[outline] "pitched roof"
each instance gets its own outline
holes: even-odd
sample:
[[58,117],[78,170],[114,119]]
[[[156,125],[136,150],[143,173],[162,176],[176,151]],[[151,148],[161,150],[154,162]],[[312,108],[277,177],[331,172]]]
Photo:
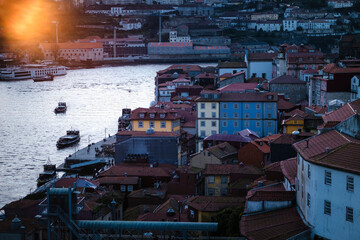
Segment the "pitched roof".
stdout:
[[273,59],[276,55],[276,53],[249,53],[249,56],[248,57],[249,61],[272,61]]
[[221,92],[245,92],[247,90],[253,90],[257,87],[258,83],[233,83],[231,84],[230,84],[218,89]]
[[269,83],[270,84],[304,84],[305,86],[306,82],[299,80],[296,78],[289,75],[284,75],[280,76],[271,80]]
[[271,144],[292,144],[297,141],[295,140],[293,135],[291,134],[280,134],[282,135],[278,137],[278,138],[271,141]]
[[[177,115],[177,111],[175,110],[168,109],[152,108],[138,108],[134,110],[133,110],[131,114],[131,120],[163,120],[161,121],[168,120],[175,120],[180,118],[181,117]],[[141,114],[143,114],[143,117],[141,117]]]
[[286,160],[281,161],[280,164],[281,169],[285,177],[289,180],[290,184],[295,184],[295,180],[297,173],[297,159],[295,156],[294,158],[290,158]]
[[286,110],[291,109],[297,106],[289,101],[287,101],[283,99],[279,99],[278,104],[278,108],[281,112],[281,110]]
[[127,177],[141,177],[145,176],[164,177],[169,177],[172,175],[172,171],[175,170],[175,166],[174,166],[167,164],[160,164],[156,167],[152,167],[151,168],[149,164],[131,164],[121,163],[111,167],[103,172],[98,176],[99,178],[104,177],[124,177],[126,173]]
[[308,114],[301,110],[296,108],[296,109],[293,110],[287,113],[285,113],[285,116],[291,116],[298,115],[302,117],[304,117],[308,115]]
[[33,206],[38,204],[39,202],[39,200],[24,199],[20,199],[7,204],[0,209],[7,211],[5,210],[8,209],[12,208],[19,209],[25,209],[29,207],[33,207]]
[[353,67],[349,68],[343,67],[338,66],[336,63],[332,63],[325,65],[323,68],[323,72],[335,74],[338,73],[354,73],[354,75],[360,73],[360,67]]
[[182,70],[185,72],[196,71],[201,71],[202,68],[198,65],[193,65],[189,64],[185,65],[179,64],[175,64],[163,70],[158,71],[157,73],[160,74],[165,73],[171,70],[181,69]]
[[220,68],[245,68],[247,67],[246,62],[222,62],[220,63],[219,63],[217,67]]
[[284,120],[282,124],[286,124],[284,123],[294,120],[304,120],[304,117],[298,114],[294,114],[296,115],[293,115],[289,118],[285,120]]
[[262,240],[266,239],[279,240],[283,240],[288,239],[297,235],[301,233],[309,230],[309,228],[303,221],[295,206],[290,208],[287,208],[268,212],[250,215],[243,215],[241,219],[240,224],[241,234],[245,236],[250,240]]
[[345,145],[349,143],[355,143],[360,144],[360,140],[351,137],[334,130],[318,135],[316,135],[305,140],[298,142],[293,145],[296,151],[305,159],[309,161],[314,160],[326,154],[326,150],[327,148],[331,151]]
[[253,135],[245,136],[247,135],[224,134],[214,134],[210,136],[205,138],[204,141],[217,141],[236,142],[250,142],[257,138],[257,135]]
[[339,122],[337,123],[344,121],[350,117],[358,113],[360,113],[360,99],[358,99],[354,101],[353,102],[347,103],[341,107],[333,111],[323,114],[322,116],[325,123],[330,122]]
[[229,156],[236,155],[237,158],[237,149],[228,143],[226,142],[224,142],[208,148],[206,150],[210,152],[215,156],[220,159],[224,158]]
[[95,180],[93,180],[101,185],[106,184],[121,184],[130,185],[134,185],[138,184],[139,178],[137,177],[102,177]]
[[193,208],[199,211],[214,212],[219,211],[223,209],[231,207],[244,206],[245,198],[241,197],[231,197],[209,196],[194,196],[188,200],[188,205]]
[[230,101],[249,102],[277,102],[278,97],[277,93],[272,93],[252,92],[234,93],[230,93],[224,92],[226,93],[222,93],[221,97],[221,101]]
[[262,170],[256,167],[250,165],[234,164],[206,164],[204,172],[205,175],[227,175],[231,173],[254,174],[262,174]]

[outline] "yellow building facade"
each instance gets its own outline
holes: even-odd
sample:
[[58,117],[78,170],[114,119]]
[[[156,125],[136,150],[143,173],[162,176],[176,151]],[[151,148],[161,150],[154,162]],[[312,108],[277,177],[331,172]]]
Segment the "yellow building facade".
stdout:
[[283,124],[283,133],[290,134],[291,134],[295,131],[297,131],[302,132],[304,127],[304,118],[299,115],[295,115],[290,118],[286,120],[284,120],[282,126]]

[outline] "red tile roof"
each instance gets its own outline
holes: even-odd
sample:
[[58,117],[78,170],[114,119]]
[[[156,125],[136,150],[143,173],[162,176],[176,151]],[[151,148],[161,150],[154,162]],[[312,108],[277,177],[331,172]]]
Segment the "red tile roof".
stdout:
[[[278,93],[271,93],[253,92],[246,92],[242,93],[222,93],[221,100],[222,101],[230,101],[249,102],[277,102],[278,97],[277,94]],[[214,101],[213,98],[212,101]]]
[[233,83],[231,84],[230,84],[218,89],[221,92],[245,92],[247,90],[253,90],[257,87],[258,83]]
[[237,165],[229,164],[206,164],[204,172],[205,175],[228,175],[231,173],[253,174],[262,174],[262,170],[256,167],[249,165],[245,165],[235,164]]
[[285,111],[290,109],[294,109],[292,108],[296,107],[296,105],[290,102],[283,99],[279,99],[278,104],[278,109],[281,111]]
[[97,179],[94,181],[100,184],[100,185],[109,184],[121,184],[130,185],[134,185],[138,184],[139,178],[137,177],[102,177]]
[[236,155],[236,159],[237,157],[237,149],[228,143],[226,142],[224,142],[208,148],[206,150],[210,152],[216,157],[220,159],[222,159],[226,157],[228,157],[232,155]]
[[219,197],[213,196],[193,196],[195,197],[191,197],[188,201],[188,205],[193,208],[199,211],[208,212],[216,212],[226,208],[233,207],[244,206],[245,199],[240,197],[223,197],[217,196]]
[[250,195],[250,197],[248,193],[247,200],[248,201],[294,201],[296,198],[296,192],[294,191],[284,191],[286,190],[281,191],[271,190],[267,191],[255,190],[251,190]]
[[221,75],[220,74],[219,78],[228,78],[233,76],[233,74],[231,73],[225,73]]
[[208,78],[212,79],[217,78],[217,75],[213,73],[204,72],[200,74],[195,77],[196,78]]
[[[101,48],[102,50],[103,46],[102,43],[98,42],[88,42],[78,43],[74,43],[68,42],[70,43],[58,43],[58,46],[60,50],[63,49],[86,49]],[[53,43],[41,43],[40,45],[46,50],[50,51],[53,49],[54,45]]]
[[296,157],[281,161],[280,164],[282,171],[285,177],[289,180],[290,184],[295,184],[295,180],[297,173],[297,159]]
[[149,164],[132,164],[120,163],[120,164],[113,166],[100,174],[98,177],[100,178],[103,177],[124,177],[126,173],[127,177],[140,177],[145,176],[164,177],[168,177],[172,176],[172,172],[176,169],[175,166],[170,165],[166,164],[160,164],[156,167],[152,167],[151,168]]
[[323,69],[324,72],[329,73],[335,74],[338,73],[350,73],[359,74],[360,72],[360,67],[357,67],[349,68],[337,66],[337,64],[335,63],[332,63],[325,65]]
[[0,209],[2,210],[11,209],[25,209],[29,207],[32,207],[38,204],[39,204],[39,200],[21,199],[20,199],[7,204]]
[[339,123],[358,113],[360,113],[360,99],[358,99],[354,101],[353,102],[347,103],[338,109],[335,110],[324,114],[322,116],[325,123],[330,122],[337,122]]
[[255,146],[262,152],[265,154],[269,154],[270,152],[270,148],[268,144],[266,142],[260,141],[255,140],[255,141],[250,142],[249,144],[251,144]]
[[263,213],[257,214],[247,215],[243,215],[241,219],[240,224],[241,234],[245,236],[248,240],[266,240],[264,239],[273,240],[283,240],[288,239],[297,235],[310,229],[303,221],[295,206],[290,208],[287,208]]
[[289,75],[283,75],[281,76],[280,76],[271,80],[269,83],[270,85],[273,84],[301,84],[305,85],[307,83]]
[[171,65],[171,66],[163,70],[158,71],[157,73],[160,74],[165,73],[171,70],[181,69],[182,70],[187,73],[191,71],[201,71],[202,68],[198,65],[188,65],[174,64],[176,65]]
[[315,112],[319,114],[323,114],[327,111],[327,107],[325,106],[311,105],[313,106],[308,106],[304,109],[308,108]]
[[275,56],[276,58],[276,53],[249,53],[248,59],[250,60],[248,61],[272,61]]
[[337,148],[345,145],[349,143],[360,143],[360,140],[351,137],[334,130],[328,132],[308,138],[308,139],[298,142],[293,145],[295,149],[301,156],[307,160],[313,160],[322,155],[326,152],[327,147],[330,151]]
[[217,67],[220,68],[246,68],[247,66],[246,62],[222,62],[220,63],[219,63]]
[[289,121],[294,120],[304,120],[304,117],[300,115],[296,114],[294,115],[293,115],[289,118],[285,120],[284,120],[282,124],[284,124]]
[[299,109],[295,109],[287,113],[285,113],[285,116],[290,116],[299,115],[303,117],[307,116],[308,114],[303,111]]

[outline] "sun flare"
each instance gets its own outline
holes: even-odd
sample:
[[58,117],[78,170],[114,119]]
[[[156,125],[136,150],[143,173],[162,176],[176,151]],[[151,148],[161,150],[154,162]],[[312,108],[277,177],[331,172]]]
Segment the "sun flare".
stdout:
[[38,41],[48,39],[52,37],[54,31],[54,26],[51,22],[55,20],[55,16],[54,5],[49,2],[51,1],[41,0],[24,0],[20,1],[8,1],[11,3],[4,3],[1,7],[0,13],[1,19],[1,24],[3,29],[3,33],[8,42],[15,41]]

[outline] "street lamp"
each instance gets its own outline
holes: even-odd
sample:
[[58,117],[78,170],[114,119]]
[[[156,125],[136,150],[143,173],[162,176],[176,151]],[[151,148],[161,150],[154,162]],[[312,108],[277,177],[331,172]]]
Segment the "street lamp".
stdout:
[[58,45],[58,21],[53,21],[51,22],[56,24],[56,42]]

